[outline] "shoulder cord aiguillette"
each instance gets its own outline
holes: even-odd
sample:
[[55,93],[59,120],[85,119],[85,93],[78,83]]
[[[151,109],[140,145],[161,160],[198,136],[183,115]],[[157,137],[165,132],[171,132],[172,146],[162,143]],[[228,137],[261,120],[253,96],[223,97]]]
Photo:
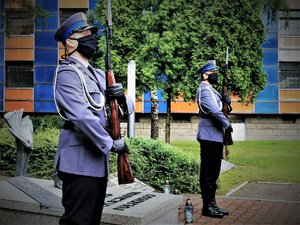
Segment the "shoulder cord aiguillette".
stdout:
[[[90,95],[88,91],[88,90],[85,79],[83,74],[75,65],[69,64],[76,72],[79,77],[81,82],[84,95],[87,103],[88,103],[89,107],[97,111],[99,111],[103,109],[105,103],[105,99],[102,93],[100,92],[99,91],[100,97],[100,103],[96,103]],[[55,95],[57,78],[58,72],[58,67],[59,67],[58,65],[55,71],[54,85],[53,89],[54,93],[54,100],[57,111],[61,118],[62,118],[65,120],[69,120],[61,114],[61,108],[58,106]]]

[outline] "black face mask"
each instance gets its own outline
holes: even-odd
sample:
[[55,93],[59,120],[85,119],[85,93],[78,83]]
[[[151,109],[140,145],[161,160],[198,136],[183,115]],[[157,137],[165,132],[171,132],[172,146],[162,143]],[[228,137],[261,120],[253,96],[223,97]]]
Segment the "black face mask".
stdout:
[[77,39],[73,38],[68,38],[72,40],[76,40],[78,41],[78,45],[77,49],[70,53],[69,55],[70,55],[77,50],[78,52],[88,59],[90,59],[94,54],[96,50],[96,45],[97,45],[95,36],[93,35],[89,35]]
[[218,80],[218,73],[212,73],[208,75],[208,79],[207,79],[209,83],[213,85],[213,84],[217,84]]

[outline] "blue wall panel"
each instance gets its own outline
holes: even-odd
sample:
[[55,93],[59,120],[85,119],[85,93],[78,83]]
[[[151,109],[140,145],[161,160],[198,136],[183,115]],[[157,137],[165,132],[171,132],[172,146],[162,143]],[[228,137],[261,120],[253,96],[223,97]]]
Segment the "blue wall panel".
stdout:
[[276,100],[277,102],[278,98],[278,86],[276,85],[268,85],[270,86],[266,86],[264,90],[258,94],[257,99],[256,97],[256,101],[269,101]]
[[58,60],[58,56],[57,49],[35,49],[35,65],[56,65]]
[[263,71],[267,73],[267,78],[268,84],[278,84],[278,67],[265,67],[264,66]]
[[49,12],[58,12],[58,0],[35,0],[36,4],[37,4],[48,11]]
[[53,85],[51,84],[37,84],[39,85],[35,85],[34,90],[34,97],[35,101],[46,100],[53,100]]
[[43,22],[41,18],[36,18],[36,30],[42,30],[40,31],[47,30],[56,30],[58,25],[58,13],[56,12],[57,13],[52,13],[48,16],[50,17],[45,18],[45,24],[43,24]]
[[[161,90],[157,91],[158,100],[159,100],[158,106],[159,110],[159,113],[166,113],[167,111],[167,104],[165,100],[163,98],[163,92],[164,91]],[[144,92],[144,105],[143,112],[146,113],[151,113],[151,99],[150,92]]]
[[278,66],[278,50],[276,49],[264,49],[264,54],[263,65],[266,66]]
[[89,0],[89,8],[90,10],[94,10],[96,6],[97,0]]
[[[3,65],[4,61],[4,48],[1,48],[0,46],[0,65]],[[2,46],[3,46],[1,41],[0,44]]]
[[56,67],[57,66],[36,66],[35,69],[35,83],[39,83],[44,82],[52,83],[53,81],[54,74]]
[[[166,113],[167,111],[167,103],[164,101],[159,101],[158,105],[159,111],[159,113]],[[151,113],[151,102],[149,101],[145,101],[144,104],[143,112],[146,113]]]
[[55,105],[53,101],[45,101],[41,102],[35,102],[34,105],[35,112],[56,112],[56,110]]
[[278,113],[278,102],[257,102],[259,103],[255,103],[255,113],[262,114],[274,114]]
[[4,67],[5,69],[4,64],[4,23],[5,21],[4,14],[5,9],[4,8],[4,1],[2,0],[0,0],[0,112],[3,112],[4,106],[4,100],[3,102],[4,96]]
[[4,83],[4,66],[0,66],[0,83]]
[[57,41],[55,41],[53,37],[55,32],[36,32],[35,35],[35,47],[38,48],[57,48],[58,44]]
[[266,38],[263,44],[262,45],[263,48],[278,48],[278,34],[277,32],[273,32],[271,33],[267,33]]
[[271,23],[268,23],[267,17],[268,19],[269,15],[266,13],[264,13],[262,14],[262,18],[266,31],[269,32],[277,32],[278,30],[278,23],[279,22],[275,21]]
[[4,37],[3,33],[0,33],[0,65],[3,65],[4,63]]

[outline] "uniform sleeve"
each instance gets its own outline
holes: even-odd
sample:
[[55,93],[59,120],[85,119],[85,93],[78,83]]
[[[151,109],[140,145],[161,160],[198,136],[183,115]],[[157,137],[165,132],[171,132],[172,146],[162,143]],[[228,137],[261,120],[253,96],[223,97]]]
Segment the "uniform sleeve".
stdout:
[[207,88],[202,88],[201,91],[201,104],[207,111],[211,116],[221,123],[224,128],[228,128],[230,124],[228,120],[224,115],[217,102],[213,95],[215,94]]
[[97,147],[101,151],[105,154],[109,152],[113,144],[113,140],[103,126],[101,125],[100,118],[92,113],[86,100],[83,91],[80,79],[76,72],[69,66],[60,66],[57,77],[55,95],[57,102],[67,118],[74,124],[76,128],[90,139]]

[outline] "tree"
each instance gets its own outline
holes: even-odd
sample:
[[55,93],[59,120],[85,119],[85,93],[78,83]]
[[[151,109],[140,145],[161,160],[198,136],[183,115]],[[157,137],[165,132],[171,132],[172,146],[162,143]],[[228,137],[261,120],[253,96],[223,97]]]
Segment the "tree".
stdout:
[[[124,1],[112,0],[114,38],[112,46],[112,53],[114,69],[120,80],[124,81],[127,60],[135,60],[137,64],[137,86],[140,91],[162,89],[169,106],[171,101],[180,95],[187,101],[194,100],[200,77],[198,70],[208,60],[213,59],[217,61],[218,66],[222,66],[225,62],[226,45],[230,47],[229,65],[227,73],[229,89],[243,101],[253,101],[254,97],[266,86],[266,75],[262,70],[263,51],[261,47],[265,37],[265,31],[261,15],[262,9],[269,10],[270,14],[270,21],[278,8],[287,6],[276,4],[286,0],[261,1],[257,0],[240,0],[236,1],[218,0],[133,0]],[[106,9],[105,0],[99,3],[96,15],[103,25],[106,18]],[[166,125],[170,126],[170,108],[168,109]],[[104,49],[104,40],[101,40],[100,46]],[[165,140],[169,143],[169,133]],[[103,61],[98,62],[103,65]]]

